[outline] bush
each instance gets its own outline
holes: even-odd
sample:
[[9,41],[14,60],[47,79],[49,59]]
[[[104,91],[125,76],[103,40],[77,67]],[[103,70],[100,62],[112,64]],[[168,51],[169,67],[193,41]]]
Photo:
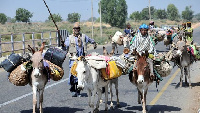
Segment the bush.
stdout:
[[35,39],[41,39],[41,34],[36,34],[35,37]]

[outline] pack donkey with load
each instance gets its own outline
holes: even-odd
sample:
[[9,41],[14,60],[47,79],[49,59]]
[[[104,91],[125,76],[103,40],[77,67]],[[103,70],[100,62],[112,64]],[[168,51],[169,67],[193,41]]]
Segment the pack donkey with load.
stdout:
[[[45,58],[43,58],[43,50],[45,46],[45,43],[43,42],[41,47],[38,51],[29,46],[29,49],[32,53],[30,60],[24,62],[21,62],[22,59],[24,61],[24,59],[20,58],[18,59],[18,63],[12,61],[15,59],[11,58],[14,56],[14,54],[11,54],[9,58],[10,58],[3,61],[1,65],[2,65],[4,69],[8,72],[10,72],[10,74],[8,78],[10,82],[17,86],[24,86],[28,84],[29,83],[32,88],[33,92],[33,113],[36,113],[37,107],[37,91],[39,94],[39,103],[40,113],[43,113],[42,107],[43,99],[43,93],[46,85],[48,81],[48,79],[51,79],[55,81],[62,79],[64,72],[61,66],[62,66],[62,62],[64,61],[66,54],[61,50],[57,48],[49,48],[44,54]],[[60,50],[59,55],[60,58],[56,58],[55,51],[57,51]],[[57,60],[57,63],[52,60],[55,59]],[[50,56],[49,57],[49,52],[51,52]],[[18,57],[16,54],[15,57],[18,58]],[[9,66],[10,63],[14,65],[10,65]],[[63,56],[62,58],[60,57]],[[17,65],[14,64],[19,64]]]

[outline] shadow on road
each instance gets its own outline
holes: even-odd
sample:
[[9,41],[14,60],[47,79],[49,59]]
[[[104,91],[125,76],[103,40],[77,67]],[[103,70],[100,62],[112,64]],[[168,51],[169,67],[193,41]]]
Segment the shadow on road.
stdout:
[[[155,105],[153,106],[152,107],[148,113],[162,113],[171,112],[175,112],[176,111],[177,112],[181,111],[181,108],[172,106],[162,105]],[[151,106],[147,106],[150,107],[151,107]]]
[[[155,105],[153,106],[147,105],[147,110],[148,112],[149,113],[163,113],[167,112],[180,111],[181,109],[182,108],[172,106],[162,105]],[[132,110],[138,112],[142,112],[142,105],[138,105],[140,106],[134,106],[125,108],[128,110]],[[148,109],[149,108],[151,107],[150,112]]]
[[[43,112],[46,113],[75,113],[77,111],[83,111],[84,109],[75,108],[63,107],[45,107],[47,108],[43,108]],[[32,109],[30,110],[24,110],[20,112],[22,113],[32,113]]]
[[[180,82],[178,83],[171,83],[172,86],[175,86],[175,89],[180,88]],[[200,82],[196,82],[198,83],[191,83],[192,87],[195,87],[200,86]],[[185,82],[183,80],[182,87],[186,88],[187,86],[189,89],[189,84],[185,84]]]
[[[129,111],[124,110],[125,107],[129,106],[131,106],[126,104],[128,103],[120,102],[120,106],[115,106],[117,105],[116,101],[113,101],[113,106],[114,104],[113,109],[109,108],[107,112],[108,113],[135,113],[137,112]],[[99,113],[105,113],[105,111],[104,110],[100,110]],[[108,105],[110,105],[110,101],[108,101]]]

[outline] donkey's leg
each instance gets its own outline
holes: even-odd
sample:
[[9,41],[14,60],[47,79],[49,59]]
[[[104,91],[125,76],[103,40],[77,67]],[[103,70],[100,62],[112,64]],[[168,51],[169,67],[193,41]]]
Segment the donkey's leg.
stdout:
[[112,50],[110,54],[114,55],[113,54],[115,53],[115,49],[116,43],[114,41],[112,44]]
[[184,70],[183,66],[182,68],[181,66],[181,70],[180,81],[180,87],[182,87],[182,81]]
[[118,47],[116,43],[115,46],[118,54]]
[[42,102],[43,104],[43,95],[44,89],[43,89],[39,91],[39,101],[40,109],[40,113],[43,113]]
[[141,97],[142,99],[141,94],[138,88],[137,87],[138,93],[138,104],[141,104]]
[[92,90],[88,89],[88,103],[91,108],[91,91]]
[[113,104],[112,99],[113,95],[112,88],[112,79],[109,83],[110,91],[110,97],[111,99],[110,108],[113,109]]
[[92,90],[91,102],[90,106],[92,109],[91,113],[95,112],[94,113],[97,111],[94,109],[94,102],[97,90],[95,87],[93,91]]
[[143,90],[142,95],[143,100],[142,98],[143,103],[142,107],[143,109],[143,113],[146,113],[146,98],[147,90]]
[[123,40],[124,48],[128,47],[127,46],[127,38],[129,37],[124,37]]
[[114,81],[115,85],[116,92],[117,100],[117,107],[119,107],[120,106],[118,93],[118,77],[115,82]]
[[189,87],[192,88],[190,76],[190,66],[187,67],[187,72],[189,83]]
[[185,80],[185,84],[188,84],[187,79],[188,75],[188,71],[186,66],[184,69]]
[[109,110],[108,109],[107,105],[108,101],[108,83],[105,87],[105,111]]
[[33,113],[36,113],[37,107],[37,97],[36,99],[37,88],[34,84],[32,87],[33,93]]
[[98,90],[98,99],[95,110],[98,111],[99,106],[101,98],[102,98],[102,90],[98,88],[97,92]]

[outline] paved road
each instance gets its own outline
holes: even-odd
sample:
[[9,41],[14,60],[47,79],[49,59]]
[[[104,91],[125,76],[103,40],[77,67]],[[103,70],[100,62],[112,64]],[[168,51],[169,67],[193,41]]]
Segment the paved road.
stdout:
[[[178,112],[181,113],[186,113],[188,104],[188,100],[187,95],[190,95],[190,90],[187,86],[183,85],[183,87],[179,89],[178,85],[180,72],[175,66],[172,71],[170,75],[163,80],[158,87],[158,92],[154,82],[149,88],[147,96],[147,106],[149,113],[169,113],[167,112],[174,113]],[[69,90],[69,85],[67,85],[68,75],[68,63],[66,59],[64,66],[65,71],[65,75],[62,80],[56,82],[52,81],[48,82],[44,94],[44,100],[43,107],[44,113],[89,113],[88,99],[86,90],[82,91],[82,97],[78,98],[79,97],[71,97]],[[32,90],[29,85],[17,87],[10,83],[7,79],[7,73],[3,71],[0,71],[0,113],[32,113]],[[109,113],[139,113],[143,110],[140,104],[137,104],[137,91],[135,86],[130,83],[127,75],[124,75],[119,78],[119,94],[120,106],[119,108],[115,107],[114,110],[108,110]],[[198,74],[199,70],[198,65],[199,67],[199,61],[192,66],[192,72],[191,70],[192,77],[192,81]],[[166,51],[166,49],[162,42],[156,45],[157,51]],[[200,28],[196,28],[194,31],[195,42],[196,41],[199,43],[197,39],[200,34]],[[102,46],[95,50],[90,50],[90,52],[94,51],[102,53]],[[104,104],[100,104],[100,113],[104,113]],[[191,82],[193,87],[200,85],[200,84]],[[108,51],[112,51],[109,45],[108,47]],[[120,53],[122,53],[122,47],[120,47]],[[116,100],[116,95],[113,99]],[[116,105],[116,102],[113,103]]]

